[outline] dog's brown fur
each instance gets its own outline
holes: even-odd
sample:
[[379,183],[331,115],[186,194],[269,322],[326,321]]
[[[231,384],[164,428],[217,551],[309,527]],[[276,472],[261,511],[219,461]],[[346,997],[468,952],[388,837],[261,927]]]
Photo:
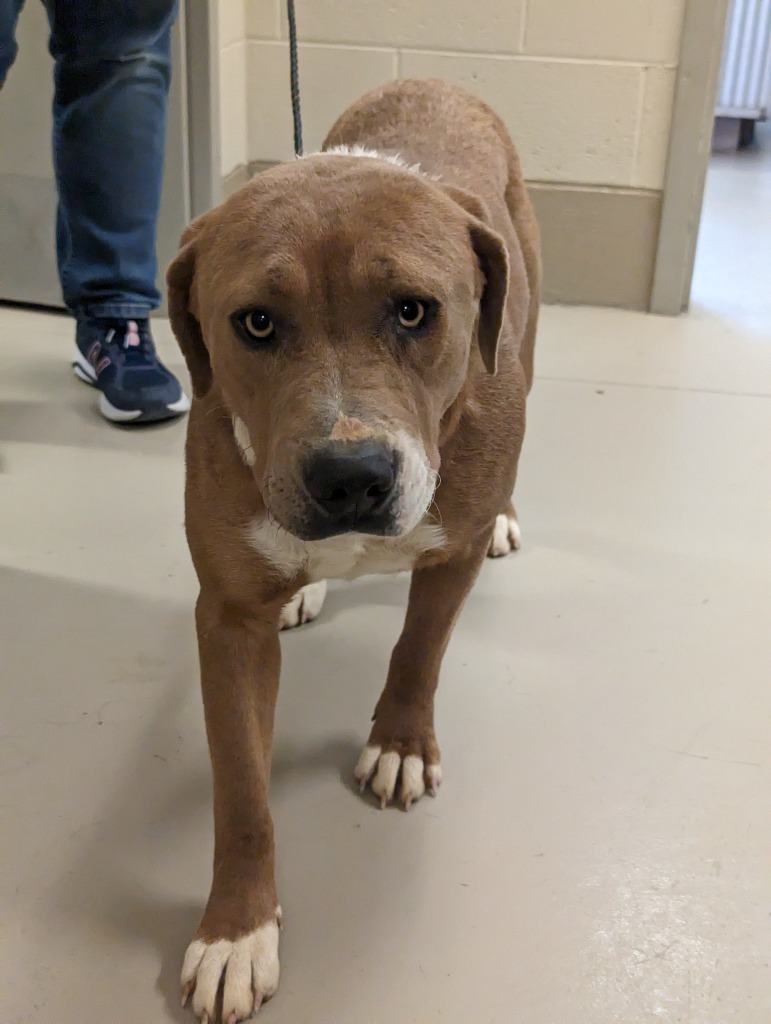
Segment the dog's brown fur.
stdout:
[[[421,441],[428,462],[441,476],[428,517],[443,528],[444,544],[416,555],[406,619],[375,714],[369,745],[439,766],[432,710],[441,661],[461,606],[483,562],[496,516],[509,511],[525,424],[525,399],[531,384],[540,281],[538,232],[513,145],[500,119],[482,101],[440,82],[404,82],[380,88],[353,105],[332,128],[324,147],[361,146],[420,164],[425,177],[380,160],[329,155],[316,156],[267,171],[189,228],[168,275],[171,322],[190,369],[194,391],[187,443],[186,528],[201,590],[196,613],[206,722],[214,775],[215,853],[211,895],[182,980],[199,1016],[214,1014],[201,972],[224,971],[226,1017],[246,1018],[275,987],[278,968],[264,965],[276,952],[239,952],[238,942],[277,920],[272,825],[267,801],[280,656],[277,626],[282,607],[309,578],[306,569],[286,571],[249,542],[248,525],[268,514],[293,533],[303,530],[304,501],[297,463],[319,438],[342,443],[400,428]],[[436,328],[411,349],[397,347],[385,328],[373,326],[371,311],[389,289],[403,295],[430,292],[441,299],[442,316]],[[233,332],[230,314],[267,301],[286,309],[286,346],[268,354],[250,351]],[[244,421],[251,447],[245,459],[234,438],[233,415]],[[239,990],[238,955],[252,958],[248,998]],[[222,939],[235,944],[228,956],[212,961],[212,944]]]

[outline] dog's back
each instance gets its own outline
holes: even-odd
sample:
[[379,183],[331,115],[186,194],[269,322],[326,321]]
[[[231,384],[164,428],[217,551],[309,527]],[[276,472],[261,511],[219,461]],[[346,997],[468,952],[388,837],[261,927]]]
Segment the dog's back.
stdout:
[[518,354],[530,387],[532,382],[534,345],[541,283],[540,245],[537,222],[525,187],[519,159],[511,136],[499,116],[483,101],[462,89],[439,80],[407,80],[389,83],[367,94],[342,114],[328,134],[322,149],[359,147],[385,154],[399,155],[407,164],[419,164],[422,171],[466,190],[483,200],[490,212],[492,224],[505,240],[512,260],[520,258],[524,261],[531,296],[528,325]]

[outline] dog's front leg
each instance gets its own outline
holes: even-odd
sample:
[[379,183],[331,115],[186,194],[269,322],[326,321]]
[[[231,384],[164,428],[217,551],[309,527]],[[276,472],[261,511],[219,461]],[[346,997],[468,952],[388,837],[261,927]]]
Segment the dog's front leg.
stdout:
[[458,615],[479,571],[489,544],[489,536],[484,536],[462,552],[437,566],[414,569],[405,624],[392,656],[386,685],[377,705],[370,737],[354,771],[362,789],[369,783],[384,807],[397,795],[405,810],[428,790],[434,796],[441,782],[440,752],[434,732],[434,700],[442,659]]
[[222,1020],[228,1024],[248,1018],[276,990],[279,978],[278,937],[280,914],[275,888],[273,829],[268,800],[273,723],[280,668],[280,649],[277,629],[278,611],[266,610],[264,620],[253,613],[202,593],[196,611],[205,717],[214,779],[215,850],[211,893],[199,930],[187,951],[182,972],[183,1004],[192,993],[194,1013],[204,1022],[214,1021],[219,987],[224,977]]

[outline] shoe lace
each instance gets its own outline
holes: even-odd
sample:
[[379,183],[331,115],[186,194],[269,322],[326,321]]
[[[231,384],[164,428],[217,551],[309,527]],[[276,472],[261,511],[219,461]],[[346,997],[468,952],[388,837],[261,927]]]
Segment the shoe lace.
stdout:
[[129,320],[109,328],[105,336],[105,344],[110,346],[115,345],[119,347],[125,365],[145,366],[155,362],[156,358],[154,343],[146,321]]

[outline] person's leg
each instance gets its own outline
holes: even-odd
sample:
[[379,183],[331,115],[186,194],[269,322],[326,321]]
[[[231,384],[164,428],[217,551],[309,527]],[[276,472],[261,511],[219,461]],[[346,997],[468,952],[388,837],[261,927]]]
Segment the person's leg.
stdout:
[[126,422],[155,420],[187,410],[187,402],[176,379],[157,361],[147,318],[161,300],[156,285],[155,237],[161,194],[167,102],[171,71],[171,30],[176,14],[175,0],[45,0],[51,24],[50,49],[55,61],[53,149],[58,192],[57,253],[63,299],[78,321],[78,351],[73,366],[78,376],[102,389],[101,411],[110,419]]
[[65,302],[74,313],[102,317],[143,318],[160,303],[156,283],[155,235],[161,195],[167,98],[171,74],[170,31],[175,15],[175,0],[45,0],[51,23],[51,52],[55,60],[54,158],[59,196],[57,242],[60,275]]
[[0,88],[2,88],[10,68],[14,62],[17,52],[17,47],[15,37],[15,32],[19,14],[25,0],[0,0]]

